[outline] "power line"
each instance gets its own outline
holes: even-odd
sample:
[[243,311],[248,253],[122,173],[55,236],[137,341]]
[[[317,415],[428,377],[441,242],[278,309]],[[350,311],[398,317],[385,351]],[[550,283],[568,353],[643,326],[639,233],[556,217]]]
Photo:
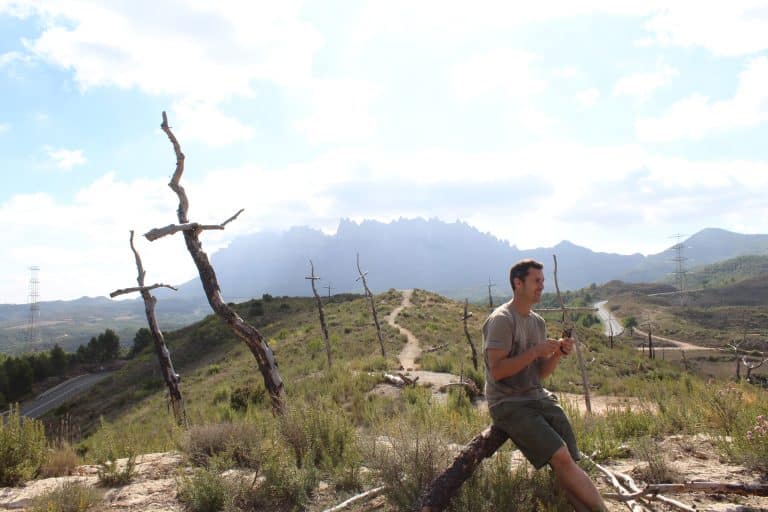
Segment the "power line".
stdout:
[[685,297],[685,276],[687,273],[685,266],[685,262],[689,259],[683,255],[685,247],[681,240],[686,235],[678,233],[670,237],[677,239],[678,243],[671,248],[675,251],[675,255],[671,260],[676,263],[675,276],[675,281],[679,296],[679,301],[681,306],[684,305]]
[[32,348],[34,344],[38,344],[42,341],[39,320],[40,322],[39,287],[39,280],[38,273],[40,269],[37,265],[29,267],[30,272],[29,291],[29,302],[30,306],[26,341],[28,350]]

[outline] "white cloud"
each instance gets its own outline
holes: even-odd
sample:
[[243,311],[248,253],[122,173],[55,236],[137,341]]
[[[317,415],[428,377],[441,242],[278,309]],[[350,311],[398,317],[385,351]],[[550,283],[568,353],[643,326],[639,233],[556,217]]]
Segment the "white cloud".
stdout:
[[679,71],[673,67],[659,62],[656,70],[647,72],[639,72],[628,75],[621,78],[616,82],[613,92],[615,96],[626,96],[634,98],[641,102],[645,101],[656,92],[655,91],[667,84],[679,75]]
[[649,142],[660,142],[686,139],[695,140],[741,128],[754,127],[768,121],[768,57],[759,57],[750,61],[745,69],[739,76],[739,84],[733,97],[727,100],[715,101],[701,94],[694,94],[676,103],[662,117],[641,119],[636,122],[637,135],[641,140]]
[[203,142],[211,146],[223,146],[235,142],[246,141],[254,138],[254,129],[238,120],[225,114],[214,104],[208,101],[181,100],[173,105],[174,116],[177,120],[174,124],[179,127],[176,131],[181,140],[195,140]]
[[475,55],[455,65],[451,72],[452,85],[456,95],[462,101],[469,101],[493,93],[501,93],[506,98],[523,101],[529,97],[543,92],[547,85],[547,81],[539,77],[532,69],[537,57],[532,53],[510,48],[498,48],[487,52]]
[[[84,90],[96,87],[135,88],[152,95],[166,95],[185,104],[194,104],[181,109],[188,118],[187,132],[216,144],[246,139],[252,134],[241,122],[216,110],[225,102],[234,98],[255,96],[261,81],[286,87],[299,87],[312,77],[313,58],[324,42],[319,32],[301,17],[301,2],[295,0],[273,3],[254,3],[226,0],[215,3],[190,1],[159,5],[149,0],[92,2],[85,0],[63,0],[56,2],[31,1],[14,3],[20,8],[16,15],[39,15],[43,20],[43,30],[39,37],[26,41],[27,50],[36,57],[73,72],[75,81]],[[221,125],[210,125],[204,130],[206,118],[224,122],[226,134],[220,134]]]
[[369,82],[358,80],[325,79],[312,81],[308,88],[310,105],[310,112],[308,116],[295,122],[294,127],[314,143],[352,143],[368,139],[375,133],[376,121],[371,111],[375,101],[380,93],[379,87]]
[[50,159],[56,168],[64,170],[70,170],[76,166],[85,164],[87,161],[82,150],[59,149],[47,148],[46,151]]
[[576,94],[576,99],[580,106],[585,109],[591,108],[599,99],[601,95],[600,91],[596,88],[590,88],[585,90],[581,91]]
[[9,123],[0,123],[0,135],[9,131],[11,126]]
[[[0,68],[5,67],[17,62],[30,62],[30,57],[22,53],[14,51],[10,51],[2,54],[0,54]],[[1,8],[0,12],[2,12]]]
[[764,0],[737,0],[726,2],[705,2],[691,1],[669,2],[646,22],[645,28],[653,34],[653,38],[642,41],[643,44],[656,44],[664,46],[703,47],[716,55],[727,56],[736,56],[753,54],[768,49],[768,3]]

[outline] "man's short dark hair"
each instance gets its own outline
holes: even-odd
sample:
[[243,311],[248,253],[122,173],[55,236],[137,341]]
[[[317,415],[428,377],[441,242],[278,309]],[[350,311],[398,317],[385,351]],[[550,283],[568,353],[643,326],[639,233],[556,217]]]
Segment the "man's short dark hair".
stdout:
[[534,268],[539,270],[543,269],[543,264],[533,259],[525,259],[520,261],[519,261],[512,266],[510,270],[509,279],[513,292],[515,291],[514,279],[517,278],[523,281],[528,274],[530,268]]

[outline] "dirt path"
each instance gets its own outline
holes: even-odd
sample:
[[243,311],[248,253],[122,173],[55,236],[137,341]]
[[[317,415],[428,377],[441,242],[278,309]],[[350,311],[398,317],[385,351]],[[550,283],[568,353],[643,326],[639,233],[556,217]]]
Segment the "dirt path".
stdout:
[[[706,351],[713,351],[718,349],[710,347],[705,347],[682,341],[660,336],[652,335],[653,340],[657,340],[672,344],[674,347],[654,347],[654,350],[663,351],[693,350]],[[647,332],[634,328],[633,333],[647,339]],[[642,350],[644,347],[638,347],[638,350]]]
[[411,331],[397,324],[397,317],[403,309],[408,308],[413,306],[410,300],[413,294],[413,289],[402,290],[403,299],[401,305],[392,310],[386,318],[387,323],[391,326],[399,330],[401,334],[406,336],[407,342],[399,354],[398,358],[403,369],[407,371],[417,370],[415,361],[421,354],[421,349],[417,338]]
[[411,298],[413,294],[413,289],[402,290],[403,299],[401,305],[392,310],[386,318],[387,323],[391,326],[399,330],[400,333],[406,336],[407,340],[406,344],[398,355],[398,360],[400,361],[401,369],[405,371],[407,375],[413,378],[418,377],[421,384],[430,384],[435,387],[435,391],[441,386],[451,383],[459,383],[459,376],[447,373],[441,373],[419,370],[420,366],[415,361],[421,354],[421,348],[418,338],[409,330],[397,323],[397,318],[401,311],[412,306]]

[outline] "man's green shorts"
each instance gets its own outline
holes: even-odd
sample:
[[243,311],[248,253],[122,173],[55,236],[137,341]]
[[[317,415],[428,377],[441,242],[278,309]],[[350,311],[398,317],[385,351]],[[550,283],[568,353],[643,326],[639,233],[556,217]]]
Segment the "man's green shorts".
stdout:
[[565,444],[574,460],[581,460],[581,454],[578,449],[572,428],[563,410],[558,403],[555,395],[547,398],[531,400],[508,402],[503,402],[494,406],[490,411],[494,425],[508,434],[510,438],[534,467],[538,469],[547,464],[555,452]]

